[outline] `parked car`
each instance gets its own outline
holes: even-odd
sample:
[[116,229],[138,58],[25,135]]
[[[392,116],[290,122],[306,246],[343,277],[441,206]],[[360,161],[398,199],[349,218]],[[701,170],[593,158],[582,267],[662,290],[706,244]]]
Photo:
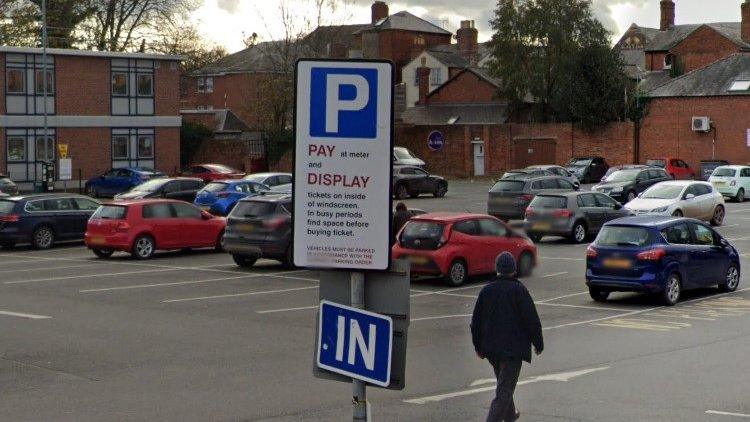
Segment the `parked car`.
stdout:
[[569,160],[566,166],[567,170],[576,176],[581,183],[591,183],[600,181],[605,174],[609,167],[605,159],[601,157],[577,157]]
[[292,234],[292,217],[293,213],[292,202],[292,196],[288,194],[269,194],[240,200],[228,217],[224,245],[225,251],[231,254],[236,264],[242,267],[252,267],[258,259],[265,258],[277,260],[289,267],[293,267]]
[[292,183],[292,174],[288,173],[254,173],[256,174],[251,174],[244,177],[244,180],[247,180],[263,184],[271,188],[281,185],[286,185]]
[[522,235],[518,234],[501,221],[488,215],[449,213],[430,213],[414,217],[405,224],[397,237],[397,242],[392,249],[393,259],[408,259],[411,263],[411,274],[442,276],[449,286],[461,286],[470,276],[495,273],[494,260],[503,251],[512,252],[518,263],[518,271],[521,278],[530,275],[536,263],[536,248],[532,241]]
[[609,176],[616,171],[632,169],[645,169],[652,168],[652,166],[642,165],[637,165],[630,164],[626,165],[622,165],[609,167],[607,171],[603,177],[602,176],[601,182],[606,181]]
[[556,176],[544,176],[521,179],[501,180],[495,183],[488,193],[488,204],[487,209],[489,214],[502,220],[519,219],[523,219],[527,207],[537,194],[544,193],[550,193],[572,191],[577,190],[576,186],[566,179]]
[[733,199],[738,202],[744,202],[747,192],[750,192],[750,166],[720,166],[715,169],[709,178],[709,182],[723,195]]
[[286,193],[291,194],[293,191],[293,187],[292,183],[288,183],[288,184],[279,185],[271,187],[270,190],[271,192],[280,193]]
[[535,168],[533,169],[514,169],[506,171],[501,178],[501,180],[506,179],[512,179],[533,177],[548,176],[554,176],[553,173],[544,169],[539,169]]
[[722,166],[726,166],[730,164],[727,160],[701,160],[701,167],[700,172],[701,176],[701,180],[708,181],[714,170],[718,167]]
[[112,197],[120,193],[129,191],[134,187],[152,179],[159,178],[164,178],[168,176],[164,173],[148,168],[138,167],[136,168],[124,168],[112,169],[108,171],[100,176],[88,180],[85,185],[85,191],[87,195],[95,198],[102,197]]
[[181,174],[181,176],[199,178],[205,183],[218,180],[235,179],[240,179],[245,176],[245,173],[233,168],[219,164],[201,164],[192,166],[184,170]]
[[624,209],[621,204],[604,194],[598,193],[574,191],[555,194],[540,194],[533,199],[526,210],[524,225],[525,230],[530,239],[537,242],[547,235],[562,236],[575,243],[583,243],[589,236],[597,234],[604,223],[622,217],[629,216],[630,212]]
[[675,180],[696,180],[696,171],[689,166],[686,162],[678,158],[655,158],[647,160],[647,165],[662,168]]
[[133,188],[129,191],[116,195],[115,199],[121,200],[130,199],[161,198],[180,200],[188,202],[193,202],[197,194],[204,186],[202,180],[197,178],[180,178],[165,178],[155,179],[144,183]]
[[447,180],[440,176],[430,174],[421,168],[412,166],[399,166],[393,168],[393,193],[396,199],[404,199],[408,197],[415,198],[422,194],[427,193],[439,198],[444,197],[448,190],[448,184]]
[[392,164],[395,166],[412,166],[424,168],[426,162],[416,157],[416,155],[406,148],[402,147],[394,147],[393,150]]
[[159,199],[119,201],[104,204],[90,217],[85,234],[85,245],[101,258],[108,258],[116,251],[128,252],[138,259],[149,259],[158,250],[171,250],[197,248],[210,248],[221,250],[226,221],[223,217],[216,217],[191,204],[180,201]]
[[645,191],[639,197],[625,205],[625,209],[632,211],[634,215],[653,214],[691,217],[699,220],[708,221],[715,226],[720,226],[723,222],[725,215],[725,206],[722,194],[715,190],[711,184],[704,182],[678,181],[671,181],[658,183]]
[[561,166],[555,165],[534,165],[526,167],[529,169],[537,169],[544,170],[551,173],[556,176],[566,178],[575,185],[580,185],[580,182],[576,176],[571,172]]
[[240,199],[257,195],[270,190],[266,185],[246,180],[222,180],[220,181],[214,181],[209,183],[197,193],[194,203],[204,210],[220,215],[228,215]]
[[6,175],[0,174],[0,194],[14,195],[18,194],[18,188],[16,184]]
[[717,232],[697,220],[664,216],[644,216],[624,218],[610,222],[605,225],[593,244],[588,247],[586,262],[586,281],[591,297],[596,301],[606,301],[611,292],[621,291],[659,294],[665,304],[670,306],[678,303],[683,290],[717,285],[722,292],[736,291],[740,279],[740,260],[738,251]]
[[645,169],[631,169],[621,170],[613,173],[604,181],[592,187],[592,191],[604,193],[622,203],[626,203],[636,199],[638,195],[654,184],[665,181],[672,180],[669,176],[663,169],[655,168],[649,168]]
[[29,244],[36,249],[49,249],[58,241],[78,241],[83,240],[87,221],[99,206],[98,202],[86,196],[74,194],[35,194],[33,195],[10,196],[0,199],[0,245],[6,248],[11,248],[18,244]]

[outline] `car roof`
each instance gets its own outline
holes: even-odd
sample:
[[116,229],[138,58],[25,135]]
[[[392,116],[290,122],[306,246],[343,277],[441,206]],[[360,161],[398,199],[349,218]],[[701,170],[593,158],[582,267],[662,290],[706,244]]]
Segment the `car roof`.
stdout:
[[240,200],[240,202],[283,202],[288,201],[292,199],[292,195],[288,193],[282,192],[277,192],[269,191],[270,193],[257,196],[247,197]]
[[35,193],[33,194],[28,194],[14,195],[3,199],[10,199],[16,201],[46,199],[64,198],[71,197],[84,198],[91,199],[84,195],[73,193]]
[[698,220],[690,218],[658,215],[645,215],[641,216],[634,216],[621,218],[605,223],[605,226],[628,226],[647,227],[661,229],[678,222],[686,221],[700,223]]
[[576,196],[584,194],[595,194],[599,192],[587,191],[562,191],[560,192],[556,192],[540,193],[535,196],[548,197],[569,197]]
[[159,203],[187,203],[183,201],[168,199],[144,198],[146,199],[116,199],[112,200],[102,203],[102,205],[119,205],[123,206],[136,205],[141,205]]
[[737,170],[738,169],[742,169],[750,167],[746,165],[722,165],[718,167],[717,168],[717,169],[722,168],[729,168]]
[[424,171],[427,171],[418,166],[408,165],[394,165],[394,168],[402,169],[406,168],[417,169]]
[[712,186],[711,183],[707,182],[692,180],[672,180],[670,181],[666,181],[658,183],[657,185],[664,185],[681,186],[683,187],[694,184],[698,184]]
[[266,177],[282,175],[291,175],[291,173],[281,172],[264,172],[262,173],[254,173],[246,175],[246,177],[255,176],[259,176]]
[[419,215],[414,217],[410,220],[425,220],[445,222],[448,223],[453,222],[460,221],[472,218],[492,218],[488,215],[484,214],[467,213],[451,212],[435,212]]

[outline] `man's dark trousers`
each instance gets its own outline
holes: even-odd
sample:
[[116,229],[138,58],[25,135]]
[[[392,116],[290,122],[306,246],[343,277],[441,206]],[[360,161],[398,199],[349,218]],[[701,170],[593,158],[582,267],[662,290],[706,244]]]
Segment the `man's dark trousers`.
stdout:
[[519,376],[522,364],[521,359],[511,360],[493,360],[489,360],[493,368],[497,379],[496,396],[491,404],[489,413],[487,418],[487,422],[511,422],[516,420],[516,411],[513,399],[514,392]]

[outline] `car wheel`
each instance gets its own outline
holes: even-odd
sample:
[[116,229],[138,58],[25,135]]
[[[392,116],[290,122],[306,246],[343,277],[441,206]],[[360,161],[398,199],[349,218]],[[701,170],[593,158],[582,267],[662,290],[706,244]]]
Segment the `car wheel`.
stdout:
[[635,191],[632,190],[628,192],[627,197],[627,201],[629,202],[635,200],[637,197],[637,195]]
[[250,268],[256,263],[258,258],[255,256],[249,256],[239,255],[233,254],[232,257],[235,263],[239,266],[243,268]]
[[526,252],[520,256],[518,266],[518,273],[519,277],[527,277],[532,275],[533,269],[533,254]]
[[722,226],[725,215],[725,210],[723,206],[719,205],[715,208],[714,212],[713,217],[709,223],[713,226]]
[[218,252],[222,252],[224,251],[225,243],[225,232],[222,230],[218,235],[215,247],[215,251]]
[[575,223],[573,228],[571,232],[571,241],[578,244],[583,243],[587,239],[588,235],[586,227],[584,223],[579,221]]
[[683,214],[681,210],[675,210],[672,215],[672,216],[677,217],[683,217]]
[[54,231],[50,227],[46,226],[39,226],[34,232],[32,236],[32,246],[36,249],[48,249],[52,247],[54,243],[55,237]]
[[151,236],[143,235],[136,238],[133,245],[132,254],[135,258],[140,259],[148,259],[152,257],[155,251],[155,244],[154,240]]
[[735,201],[740,203],[744,202],[745,198],[745,192],[743,188],[740,188],[738,191],[736,196],[735,197]]
[[92,250],[95,255],[100,258],[108,258],[112,256],[115,250],[111,249],[94,249]]
[[456,259],[451,263],[449,267],[448,272],[444,277],[446,284],[452,287],[457,287],[463,285],[468,278],[468,269],[466,263],[460,259]]
[[287,249],[285,253],[284,258],[282,262],[285,267],[290,268],[294,268],[293,249],[292,245],[290,244]]
[[599,302],[606,302],[611,292],[594,287],[589,287],[589,292],[590,296],[594,301]]
[[440,183],[437,187],[434,193],[433,194],[434,197],[441,198],[445,196],[447,192],[447,185],[444,183]]
[[409,192],[408,189],[405,184],[400,184],[396,186],[395,193],[395,197],[400,200],[405,199],[409,196]]
[[527,235],[532,242],[537,243],[539,243],[543,237],[543,235],[536,233],[527,233]]
[[98,194],[96,188],[92,186],[88,186],[87,188],[86,186],[86,195],[90,196],[88,197],[97,198],[98,196]]
[[737,288],[739,284],[740,278],[740,272],[738,266],[735,264],[730,264],[729,268],[728,268],[723,281],[718,284],[720,292],[734,292]]
[[681,294],[681,283],[679,275],[676,273],[672,273],[667,279],[664,290],[662,293],[662,300],[666,306],[673,306],[679,301]]

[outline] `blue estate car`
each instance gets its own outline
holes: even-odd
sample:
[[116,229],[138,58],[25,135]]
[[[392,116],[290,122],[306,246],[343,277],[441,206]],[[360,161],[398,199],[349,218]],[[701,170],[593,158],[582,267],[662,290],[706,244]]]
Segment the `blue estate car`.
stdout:
[[211,182],[198,192],[194,203],[203,209],[212,213],[220,215],[228,215],[240,199],[255,196],[270,189],[266,185],[248,180],[240,180],[230,179]]
[[135,167],[133,168],[122,168],[112,169],[106,172],[102,175],[88,180],[85,185],[85,190],[86,194],[94,198],[101,197],[113,197],[117,194],[128,191],[134,187],[154,178],[160,178],[167,177],[166,174],[153,169],[142,167]]
[[83,240],[89,218],[98,208],[100,204],[86,196],[74,194],[34,194],[36,195],[13,196],[0,198],[0,246],[10,248],[18,244],[29,244],[38,249],[47,249],[53,246],[56,241],[66,241]]
[[717,285],[722,292],[736,291],[740,278],[740,265],[738,251],[709,226],[697,220],[667,216],[641,216],[622,218],[606,223],[592,245],[587,249],[586,282],[593,300],[604,302],[612,291],[659,293],[665,304],[671,306],[679,301],[682,290]]

